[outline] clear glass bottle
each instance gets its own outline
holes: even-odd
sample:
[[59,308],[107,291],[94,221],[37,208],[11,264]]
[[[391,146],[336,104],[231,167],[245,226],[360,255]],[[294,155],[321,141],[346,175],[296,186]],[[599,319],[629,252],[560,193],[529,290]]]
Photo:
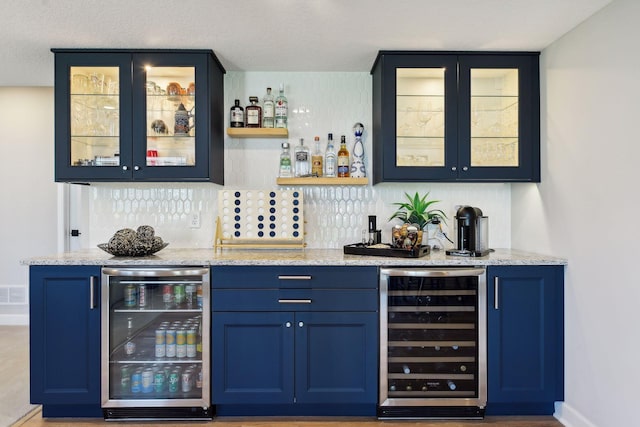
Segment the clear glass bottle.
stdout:
[[337,176],[340,178],[345,178],[350,176],[350,154],[346,146],[346,135],[341,136],[340,148],[337,155]]
[[125,343],[124,348],[126,356],[131,357],[135,354],[136,349],[136,345],[133,339],[134,332],[133,329],[133,320],[130,316],[127,320],[127,334]]
[[282,150],[280,155],[279,166],[279,177],[284,178],[292,177],[292,170],[290,148],[290,144],[286,141],[281,144]]
[[321,177],[323,176],[323,160],[324,156],[321,150],[320,145],[320,137],[318,136],[314,137],[315,144],[315,149],[312,155],[311,160],[311,172],[314,176]]
[[304,146],[304,139],[300,137],[300,144],[294,148],[295,166],[295,176],[298,177],[309,175],[310,171],[310,157],[308,148]]
[[262,127],[267,128],[273,128],[275,124],[274,122],[275,114],[275,106],[274,97],[271,92],[272,89],[269,86],[266,93],[263,98],[263,116]]
[[262,121],[262,107],[258,104],[258,100],[259,100],[257,96],[249,96],[250,105],[245,108],[246,112],[246,128],[260,128]]
[[287,99],[284,94],[284,85],[285,84],[281,83],[279,89],[279,94],[275,100],[275,128],[287,128],[288,124],[288,103]]
[[327,177],[336,177],[337,172],[336,167],[337,167],[336,162],[337,162],[336,155],[333,143],[333,134],[329,133],[325,152],[324,167],[324,175]]
[[240,100],[236,99],[234,104],[231,108],[230,113],[230,127],[236,128],[245,126],[244,117],[244,109],[240,105]]

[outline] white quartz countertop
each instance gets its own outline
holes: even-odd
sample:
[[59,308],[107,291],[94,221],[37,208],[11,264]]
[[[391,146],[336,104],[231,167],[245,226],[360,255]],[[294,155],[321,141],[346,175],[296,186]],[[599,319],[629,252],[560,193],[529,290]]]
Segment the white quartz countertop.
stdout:
[[151,256],[141,257],[116,257],[96,248],[74,252],[70,252],[47,256],[38,256],[20,261],[24,265],[72,265],[139,266],[232,265],[311,265],[324,266],[335,265],[358,266],[431,266],[508,265],[566,265],[568,260],[558,257],[550,256],[511,249],[497,249],[485,257],[470,257],[448,256],[442,251],[432,251],[429,255],[419,258],[349,255],[344,254],[342,249],[251,249],[229,248],[220,249],[206,248],[196,249],[166,248]]

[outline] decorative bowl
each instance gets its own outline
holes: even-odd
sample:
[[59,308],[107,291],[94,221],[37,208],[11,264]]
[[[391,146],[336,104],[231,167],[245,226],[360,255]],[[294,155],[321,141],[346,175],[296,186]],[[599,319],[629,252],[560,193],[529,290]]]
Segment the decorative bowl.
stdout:
[[156,246],[144,251],[136,251],[135,249],[129,248],[124,249],[120,250],[109,250],[107,243],[98,244],[97,247],[110,254],[115,256],[132,257],[139,257],[151,255],[163,249],[169,245],[169,243],[165,242],[160,245],[161,246]]

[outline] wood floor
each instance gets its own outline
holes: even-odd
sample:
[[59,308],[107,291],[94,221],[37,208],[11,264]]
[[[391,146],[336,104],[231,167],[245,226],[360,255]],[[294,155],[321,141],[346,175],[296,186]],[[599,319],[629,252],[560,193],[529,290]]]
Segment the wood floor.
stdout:
[[369,418],[351,418],[347,419],[327,418],[302,418],[304,419],[262,417],[258,418],[216,418],[212,421],[206,422],[130,422],[107,422],[101,419],[60,419],[43,419],[39,409],[34,411],[11,427],[88,427],[109,425],[113,427],[155,426],[168,427],[197,427],[204,426],[219,427],[350,427],[468,427],[472,426],[513,427],[562,427],[562,424],[552,417],[548,416],[540,417],[487,417],[483,420],[466,421],[456,420],[425,420],[379,421]]

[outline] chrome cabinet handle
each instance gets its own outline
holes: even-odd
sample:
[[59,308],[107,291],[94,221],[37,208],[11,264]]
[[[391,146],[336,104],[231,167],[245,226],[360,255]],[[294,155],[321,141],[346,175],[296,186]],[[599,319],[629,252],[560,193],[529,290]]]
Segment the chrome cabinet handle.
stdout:
[[90,302],[89,307],[91,310],[95,309],[95,287],[96,277],[94,276],[90,276]]
[[126,165],[122,167],[122,170],[127,171],[129,169],[128,166],[126,166]]
[[298,325],[301,329],[304,325],[304,324],[301,320],[298,324]]
[[452,171],[456,171],[457,169],[456,165],[455,167],[454,165],[451,169]]
[[463,171],[468,171],[469,168],[466,166],[464,166],[463,169]]
[[309,299],[279,299],[278,302],[282,304],[311,304],[313,300]]
[[494,309],[497,310],[499,309],[499,277],[496,276],[494,279]]
[[311,280],[313,276],[309,275],[279,275],[278,278],[280,280]]
[[291,322],[286,322],[285,325],[285,327],[290,328],[292,326]]
[[140,166],[136,165],[134,167],[135,172],[136,171],[140,170]]

